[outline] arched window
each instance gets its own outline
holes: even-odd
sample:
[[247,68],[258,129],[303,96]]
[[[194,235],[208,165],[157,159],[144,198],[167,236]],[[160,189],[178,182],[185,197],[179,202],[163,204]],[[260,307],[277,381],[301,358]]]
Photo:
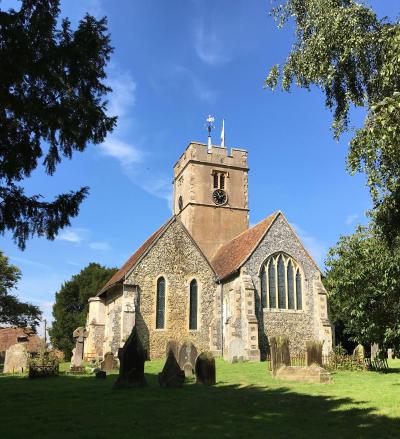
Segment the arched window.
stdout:
[[280,309],[303,310],[302,287],[302,276],[300,267],[294,259],[288,255],[283,253],[279,253],[268,258],[261,268],[260,274],[261,288],[261,294],[262,306],[272,309],[278,308]]
[[269,296],[269,307],[272,308],[276,308],[276,285],[275,278],[276,280],[275,271],[275,267],[272,260],[271,260],[268,266],[268,276]]
[[280,309],[282,309],[286,308],[286,298],[285,277],[285,265],[282,256],[280,256],[278,260],[278,268],[277,266],[278,272],[278,305]]
[[198,300],[198,291],[197,282],[196,280],[192,280],[190,284],[189,301],[189,329],[192,330],[197,330],[197,322]]
[[266,285],[267,280],[266,271],[266,267],[263,267],[261,273],[261,303],[263,308],[266,307],[267,307],[267,283]]
[[296,277],[296,297],[297,309],[301,310],[302,308],[302,278],[301,274],[299,270],[297,270]]
[[294,290],[294,269],[291,261],[290,259],[287,265],[287,279],[288,299],[288,309],[295,309]]
[[165,324],[165,279],[162,277],[160,277],[157,282],[157,286],[156,309],[156,329],[163,329]]

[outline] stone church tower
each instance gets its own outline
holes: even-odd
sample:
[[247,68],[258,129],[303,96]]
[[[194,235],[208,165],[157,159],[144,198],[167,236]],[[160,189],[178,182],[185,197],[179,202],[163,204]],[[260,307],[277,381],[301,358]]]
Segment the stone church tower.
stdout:
[[207,257],[211,259],[219,247],[244,231],[248,229],[249,212],[248,203],[248,174],[247,151],[233,148],[229,156],[227,148],[212,146],[209,152],[205,144],[191,142],[174,167],[174,214],[180,217],[182,222]]

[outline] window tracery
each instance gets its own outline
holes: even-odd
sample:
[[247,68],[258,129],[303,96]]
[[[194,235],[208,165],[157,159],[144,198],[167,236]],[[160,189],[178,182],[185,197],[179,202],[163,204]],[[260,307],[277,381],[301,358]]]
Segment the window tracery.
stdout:
[[261,300],[263,308],[276,309],[303,310],[303,276],[299,266],[295,260],[288,255],[282,253],[278,253],[268,258],[263,265],[260,272],[261,292]]

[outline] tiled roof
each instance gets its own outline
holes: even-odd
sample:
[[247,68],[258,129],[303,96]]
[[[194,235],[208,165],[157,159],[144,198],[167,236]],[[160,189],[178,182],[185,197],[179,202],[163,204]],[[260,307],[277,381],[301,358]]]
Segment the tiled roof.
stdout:
[[219,278],[223,279],[238,270],[249,257],[265,234],[275,219],[280,213],[276,212],[253,227],[245,231],[224,245],[218,250],[211,263]]
[[141,245],[137,250],[108,281],[99,292],[97,295],[100,295],[113,286],[121,281],[125,276],[135,265],[151,246],[168,226],[171,220],[171,219],[162,226]]
[[36,334],[29,328],[16,328],[11,327],[7,328],[0,328],[0,352],[6,351],[9,347],[13,345],[18,343],[18,337],[27,337],[27,348],[28,352],[37,352],[40,347],[41,341],[40,337]]

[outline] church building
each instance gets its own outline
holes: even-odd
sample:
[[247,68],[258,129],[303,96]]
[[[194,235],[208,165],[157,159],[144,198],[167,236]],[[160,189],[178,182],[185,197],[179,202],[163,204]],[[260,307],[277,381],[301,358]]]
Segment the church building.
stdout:
[[289,337],[291,353],[304,353],[306,340],[321,340],[325,354],[332,349],[332,327],[328,316],[327,295],[321,280],[322,273],[281,211],[272,213],[253,227],[249,227],[248,176],[248,160],[247,151],[235,148],[230,149],[192,141],[174,166],[173,194],[173,216],[141,245],[95,296],[89,299],[89,310],[86,327],[88,335],[85,345],[85,357],[103,356],[107,352],[118,353],[135,324],[149,359],[164,358],[168,341],[191,341],[199,351],[209,351],[230,360],[235,356],[247,360],[260,361],[268,352],[268,337],[284,335]]

